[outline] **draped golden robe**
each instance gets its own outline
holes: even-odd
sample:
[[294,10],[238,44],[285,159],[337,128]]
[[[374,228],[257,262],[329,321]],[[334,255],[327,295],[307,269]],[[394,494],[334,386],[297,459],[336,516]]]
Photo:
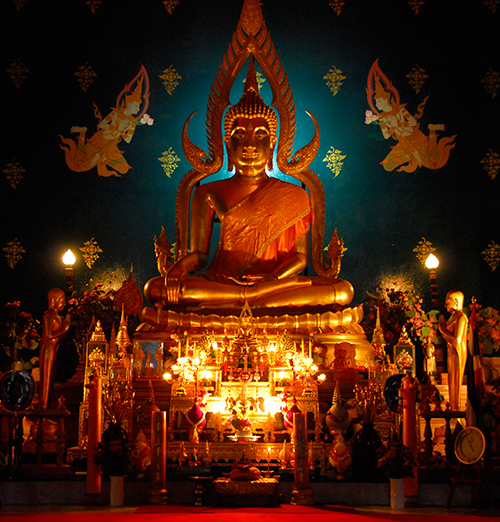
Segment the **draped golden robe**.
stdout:
[[238,278],[253,274],[269,274],[278,266],[287,254],[294,251],[297,240],[309,229],[311,218],[310,200],[305,190],[298,186],[275,178],[270,178],[267,182],[228,211],[221,221],[219,245],[213,261],[206,272],[209,279],[224,282],[229,277]]

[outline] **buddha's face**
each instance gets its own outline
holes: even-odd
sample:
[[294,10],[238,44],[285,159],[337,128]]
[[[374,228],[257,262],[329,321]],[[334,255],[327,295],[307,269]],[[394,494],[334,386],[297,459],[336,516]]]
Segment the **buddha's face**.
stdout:
[[265,171],[265,166],[272,157],[273,151],[270,132],[266,120],[260,117],[256,118],[250,118],[240,117],[234,123],[230,138],[229,153],[238,173],[245,175],[254,175]]

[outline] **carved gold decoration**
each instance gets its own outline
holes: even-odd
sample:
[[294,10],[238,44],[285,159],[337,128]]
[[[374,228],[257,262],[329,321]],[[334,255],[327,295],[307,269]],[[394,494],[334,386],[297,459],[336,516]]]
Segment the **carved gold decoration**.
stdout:
[[500,158],[499,154],[495,153],[490,149],[486,156],[480,161],[484,166],[484,168],[488,173],[491,179],[494,179],[496,176],[500,167]]
[[328,87],[334,96],[338,93],[341,86],[346,77],[342,75],[342,71],[336,68],[336,66],[332,66],[327,75],[323,79],[327,80],[326,83]]
[[80,66],[78,71],[74,73],[77,76],[80,86],[85,93],[87,90],[93,82],[95,77],[97,76],[87,62],[84,66]]
[[171,65],[171,66],[163,71],[164,74],[159,76],[163,81],[163,83],[168,94],[172,95],[174,90],[179,84],[178,80],[183,79],[178,73],[175,68]]
[[495,13],[498,5],[499,4],[499,0],[484,0],[484,5],[492,12],[490,13]]
[[175,7],[179,4],[179,1],[177,0],[164,0],[164,2],[163,3],[166,9],[169,14],[173,14],[173,11]]
[[102,1],[103,0],[87,0],[87,4],[92,13],[96,13],[98,7],[101,5]]
[[84,247],[80,247],[85,263],[90,269],[99,257],[99,253],[103,252],[96,241],[92,237],[92,239],[84,243]]
[[331,146],[326,156],[323,160],[323,162],[327,162],[327,167],[331,170],[335,178],[339,175],[342,169],[343,161],[346,157],[346,155],[342,155],[340,150],[335,149],[335,148]]
[[489,94],[493,97],[495,97],[499,89],[500,85],[500,77],[499,73],[490,68],[488,72],[485,77],[480,82],[483,83],[485,88]]
[[131,268],[129,277],[118,290],[115,294],[114,299],[115,306],[119,311],[123,308],[126,316],[128,317],[133,314],[139,315],[140,312],[143,306],[143,298],[142,293],[134,279],[133,274],[133,269]]
[[13,241],[7,243],[7,246],[2,249],[7,253],[5,255],[8,263],[11,268],[13,268],[26,252],[22,247],[20,243],[16,237]]
[[417,94],[421,89],[425,82],[425,79],[429,77],[425,72],[423,68],[422,68],[417,65],[415,65],[409,74],[406,76],[409,80],[410,84]]
[[345,2],[341,0],[330,0],[329,6],[334,10],[337,15],[340,15],[345,4]]
[[418,244],[413,250],[413,252],[416,252],[416,257],[420,260],[423,265],[425,262],[430,253],[435,252],[436,248],[432,246],[432,242],[427,241],[424,236]]
[[409,0],[408,3],[408,4],[412,9],[415,15],[419,13],[421,8],[424,4],[424,1],[422,0]]
[[7,168],[2,171],[8,175],[6,177],[13,189],[15,189],[23,177],[23,173],[26,172],[16,160],[13,160],[11,163],[7,164]]
[[492,272],[497,268],[500,262],[500,246],[493,241],[491,241],[487,248],[482,252],[488,265],[491,269]]
[[20,11],[21,9],[27,1],[28,0],[13,0],[14,5],[17,10]]
[[26,67],[21,61],[15,60],[7,71],[10,75],[11,79],[16,87],[19,89],[21,85],[27,77],[27,73],[30,71]]
[[162,157],[158,158],[167,177],[171,178],[172,174],[178,166],[177,164],[180,160],[172,149],[173,148],[169,147],[170,148],[162,153]]

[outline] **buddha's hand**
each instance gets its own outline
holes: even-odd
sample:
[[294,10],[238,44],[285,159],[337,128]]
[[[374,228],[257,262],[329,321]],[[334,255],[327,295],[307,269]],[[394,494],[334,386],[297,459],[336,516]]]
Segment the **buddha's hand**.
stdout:
[[168,270],[167,275],[165,279],[167,298],[168,303],[173,304],[178,304],[179,297],[182,292],[184,283],[187,276],[187,272],[181,265],[175,264]]
[[243,276],[242,280],[240,280],[240,284],[244,284],[251,285],[262,282],[267,281],[275,281],[279,278],[276,275],[271,273],[272,274],[251,274]]

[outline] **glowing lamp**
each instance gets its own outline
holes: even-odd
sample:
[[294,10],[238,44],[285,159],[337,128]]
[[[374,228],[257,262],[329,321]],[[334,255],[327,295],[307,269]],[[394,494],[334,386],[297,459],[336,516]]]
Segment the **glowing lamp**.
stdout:
[[62,262],[66,267],[65,271],[66,275],[66,294],[68,297],[72,294],[74,289],[73,284],[73,266],[76,261],[76,257],[69,248],[62,257]]
[[435,255],[431,253],[427,258],[425,262],[425,265],[427,269],[433,270],[439,267],[439,261],[438,259]]

